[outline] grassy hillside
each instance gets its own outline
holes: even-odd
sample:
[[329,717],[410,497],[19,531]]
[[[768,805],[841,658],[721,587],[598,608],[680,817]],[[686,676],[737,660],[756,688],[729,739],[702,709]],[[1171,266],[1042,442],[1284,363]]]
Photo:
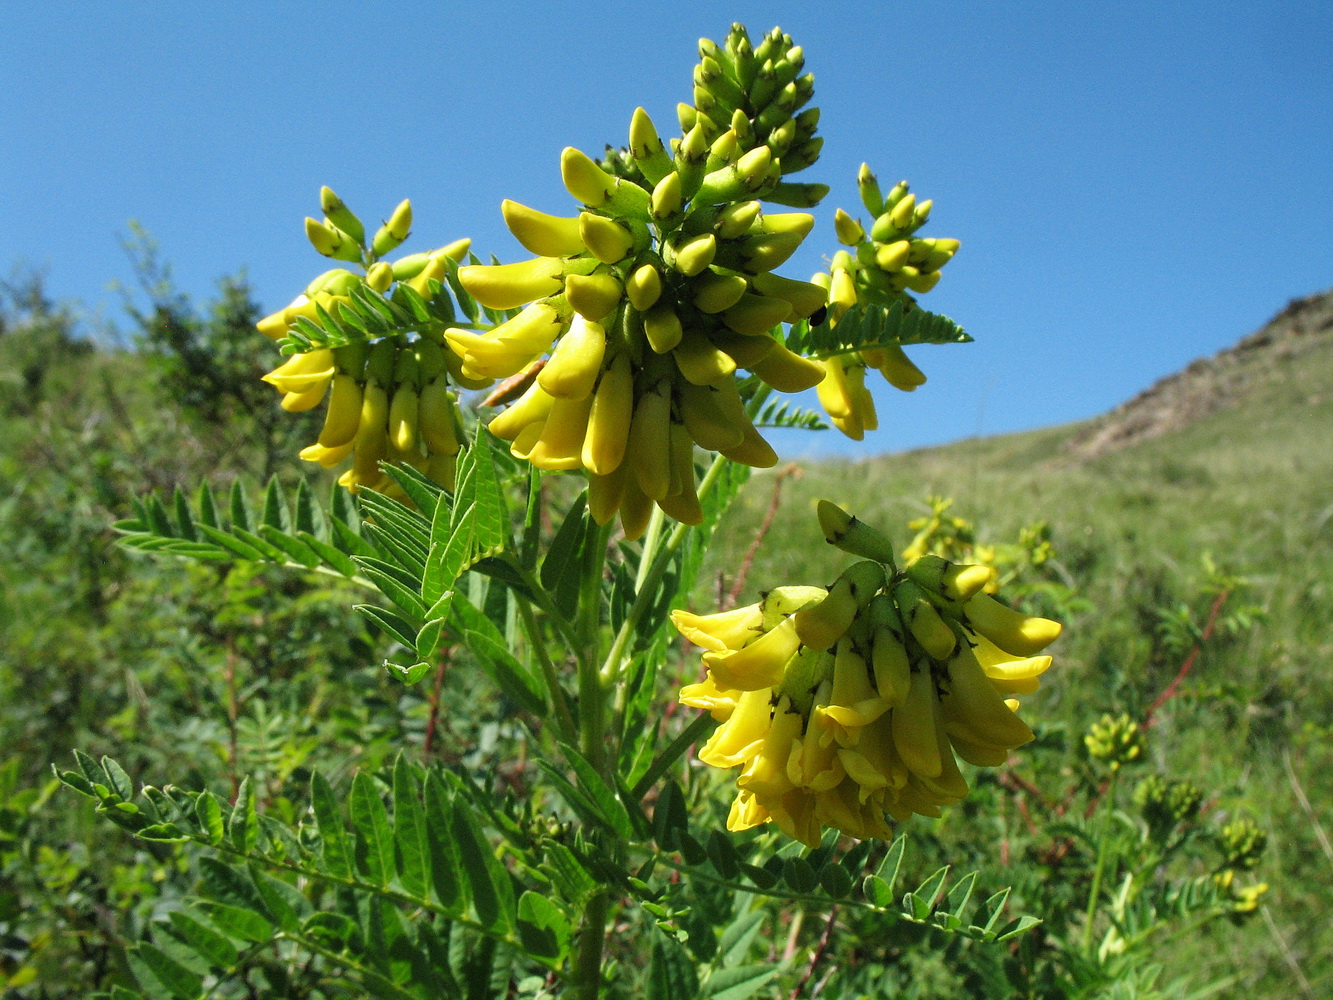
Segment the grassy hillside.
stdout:
[[[300,474],[290,456],[313,435],[318,413],[293,421],[253,377],[269,356],[250,338],[253,308],[238,285],[207,313],[168,298],[142,319],[144,352],[103,352],[75,337],[73,317],[39,296],[0,290],[0,533],[10,543],[12,567],[0,582],[0,996],[32,1000],[79,996],[127,979],[123,946],[196,877],[181,856],[133,843],[49,783],[48,764],[75,746],[119,757],[135,775],[230,790],[248,773],[274,811],[302,811],[308,770],[374,769],[406,746],[447,761],[492,752],[494,693],[473,671],[452,671],[437,689],[403,689],[378,666],[385,642],[349,611],[348,591],[245,565],[223,570],[140,559],[118,547],[108,527],[145,490]],[[1271,884],[1264,917],[1165,949],[1169,980],[1191,971],[1197,983],[1229,979],[1234,996],[1320,998],[1333,988],[1329,846],[1317,824],[1333,799],[1333,705],[1323,672],[1333,650],[1333,502],[1328,493],[1333,453],[1322,440],[1333,416],[1333,294],[1284,312],[1278,323],[1217,358],[1199,362],[1099,420],[857,462],[818,463],[784,479],[775,520],[744,581],[748,593],[783,583],[828,583],[846,560],[822,541],[812,513],[816,498],[828,496],[906,542],[929,493],[950,496],[984,541],[1011,541],[1025,523],[1049,520],[1057,555],[1051,574],[1080,597],[1047,682],[1029,703],[1041,740],[1020,755],[1016,773],[1058,797],[1080,765],[1081,734],[1105,710],[1142,717],[1179,670],[1215,599],[1204,557],[1247,584],[1227,591],[1219,627],[1149,733],[1152,764],[1203,787],[1211,816],[1251,815],[1270,831],[1270,847],[1256,875]],[[995,857],[1006,793],[998,781],[978,782],[970,800],[934,824],[921,818],[909,827],[915,853],[985,868],[983,884],[1015,884],[1019,897],[1037,878],[1072,896],[1086,887],[1040,854]],[[774,475],[755,475],[710,548],[709,588],[739,567],[773,498]],[[950,996],[955,956],[938,955],[939,988],[918,982],[910,996]],[[893,943],[917,964],[901,968],[906,980],[931,970],[906,942]],[[899,398],[897,414],[911,415],[912,397]],[[37,981],[5,982],[35,967]]]
[[[1222,610],[1263,609],[1252,626],[1210,640],[1177,696],[1164,707],[1152,732],[1154,755],[1209,791],[1211,809],[1246,809],[1267,823],[1275,835],[1261,875],[1271,883],[1265,925],[1254,925],[1245,942],[1203,959],[1230,967],[1265,995],[1328,995],[1333,938],[1327,921],[1333,858],[1314,818],[1328,822],[1333,789],[1333,693],[1326,676],[1333,653],[1333,460],[1333,293],[1288,309],[1269,327],[1216,358],[1201,362],[1099,420],[859,461],[818,463],[783,481],[779,512],[746,580],[750,592],[782,583],[826,583],[847,558],[822,542],[813,515],[815,500],[825,496],[907,542],[906,521],[922,514],[927,493],[956,497],[953,511],[976,522],[982,540],[1011,540],[1022,525],[1041,518],[1051,522],[1060,571],[1090,603],[1058,643],[1056,669],[1034,702],[1034,718],[1076,727],[1101,710],[1140,716],[1176,674],[1185,653],[1162,620],[1173,611],[1201,628],[1212,600],[1202,589],[1205,555],[1248,584],[1229,593]],[[711,552],[713,572],[738,566],[773,497],[773,475],[753,478]]]

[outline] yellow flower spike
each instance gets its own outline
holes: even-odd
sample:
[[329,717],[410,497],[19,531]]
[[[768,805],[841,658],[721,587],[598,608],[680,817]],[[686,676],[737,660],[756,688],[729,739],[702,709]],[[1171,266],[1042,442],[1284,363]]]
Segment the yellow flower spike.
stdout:
[[757,753],[769,728],[772,714],[771,693],[767,688],[743,692],[737,699],[736,707],[730,716],[713,734],[698,754],[699,759],[710,766],[728,768],[743,764]]
[[545,257],[568,257],[582,253],[586,248],[580,235],[579,217],[559,217],[544,213],[506,198],[501,205],[502,214],[506,226],[524,248],[534,254]]
[[891,725],[895,748],[909,771],[928,777],[938,777],[942,769],[935,729],[936,721],[934,703],[937,699],[935,683],[927,665],[922,663],[912,672],[906,702],[891,711]]
[[631,422],[626,460],[631,464],[635,481],[644,495],[655,502],[666,495],[670,485],[669,443],[670,427],[670,392],[668,384],[663,380],[639,395]]
[[599,323],[591,322],[576,314],[568,330],[557,342],[550,358],[537,374],[537,381],[547,393],[556,398],[583,399],[592,394],[605,356],[606,344],[606,331]]
[[673,610],[669,616],[672,624],[688,641],[709,651],[739,650],[749,641],[760,635],[763,615],[759,603],[746,606],[710,615],[698,615],[682,610]]
[[595,475],[607,475],[621,466],[626,451],[633,412],[633,373],[628,355],[622,353],[617,355],[603,373],[596,388],[581,457],[583,466]]
[[537,257],[530,260],[507,264],[491,265],[469,265],[458,268],[458,277],[467,292],[483,305],[496,309],[514,308],[554,294],[562,288],[564,265],[561,259],[550,257]]
[[961,605],[961,620],[972,630],[985,636],[1003,650],[1016,656],[1031,656],[1040,652],[1060,635],[1063,626],[1053,620],[1027,615],[1007,607],[981,592]]
[[661,294],[662,288],[661,274],[652,264],[642,264],[632,273],[625,287],[625,294],[634,308],[640,312],[646,313],[656,304]]
[[725,722],[732,715],[742,694],[738,691],[719,688],[710,675],[704,681],[682,687],[679,696],[679,703],[708,711],[717,722]]
[[731,357],[717,347],[706,334],[691,328],[683,331],[680,341],[673,350],[672,354],[684,378],[695,385],[717,385],[729,379],[736,370],[736,363]]
[[1034,738],[1031,729],[1016,715],[989,680],[969,647],[963,644],[948,664],[948,683],[939,702],[946,731],[969,742],[983,745],[1013,748],[1024,745]]
[[319,349],[311,352],[293,355],[275,370],[262,376],[262,380],[270,384],[283,393],[305,393],[317,387],[326,388],[335,374],[334,356],[331,349]]
[[547,471],[565,471],[580,468],[582,464],[582,450],[594,397],[590,394],[581,399],[556,398],[540,436],[527,456],[527,460],[536,467]]
[[780,683],[788,663],[801,645],[793,623],[788,619],[739,650],[709,651],[702,658],[719,685],[745,691],[771,688]]
[[791,303],[784,299],[746,293],[739,298],[736,304],[720,312],[720,317],[725,325],[736,333],[753,336],[767,334],[773,327],[786,320],[791,316],[792,308]]

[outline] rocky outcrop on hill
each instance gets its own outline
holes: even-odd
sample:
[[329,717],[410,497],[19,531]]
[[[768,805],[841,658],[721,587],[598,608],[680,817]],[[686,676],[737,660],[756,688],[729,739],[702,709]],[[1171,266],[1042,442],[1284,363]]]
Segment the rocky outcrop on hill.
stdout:
[[1198,359],[1178,373],[1168,376],[1108,413],[1093,420],[1069,439],[1066,449],[1069,457],[1085,459],[1117,451],[1182,427],[1235,403],[1253,382],[1271,370],[1274,359],[1309,349],[1333,336],[1333,290],[1291,302],[1258,331],[1211,357]]

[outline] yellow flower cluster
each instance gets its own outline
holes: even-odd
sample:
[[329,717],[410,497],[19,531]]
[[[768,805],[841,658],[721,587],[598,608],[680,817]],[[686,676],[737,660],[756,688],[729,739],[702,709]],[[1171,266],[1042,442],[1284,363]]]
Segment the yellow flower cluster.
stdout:
[[[923,238],[914,235],[927,222],[933,202],[918,203],[903,180],[884,196],[875,177],[864,163],[857,178],[864,207],[875,217],[869,235],[858,221],[840,208],[834,218],[839,241],[853,248],[853,252],[840,251],[834,256],[829,273],[816,275],[814,280],[829,290],[829,317],[834,323],[857,302],[890,305],[897,301],[910,309],[916,302],[909,292],[923,294],[936,287],[943,268],[959,249],[959,240]],[[865,432],[877,429],[878,423],[874,400],[865,384],[866,369],[875,368],[893,387],[909,393],[925,383],[926,377],[898,344],[852,352],[824,360],[827,376],[818,388],[821,403],[837,428],[853,440],[862,440]]]
[[[382,462],[408,464],[452,489],[461,427],[451,383],[477,389],[490,383],[463,375],[461,360],[437,332],[409,337],[406,331],[394,336],[295,354],[263,378],[282,393],[281,406],[291,412],[309,411],[329,399],[325,420],[316,442],[301,450],[300,458],[329,468],[350,458],[352,462],[338,483],[354,491],[363,486],[393,493],[396,489],[380,467]],[[404,201],[368,244],[363,225],[328,187],[321,189],[324,220],[306,219],[307,237],[323,255],[364,264],[364,274],[337,267],[320,275],[288,306],[260,320],[257,329],[274,340],[287,336],[302,318],[321,326],[321,312],[335,318],[344,312],[359,286],[393,298],[397,282],[428,302],[450,265],[466,256],[471,241],[460,240],[433,251],[405,256],[392,262],[376,259],[401,244],[411,227],[411,203]]]
[[969,792],[956,758],[981,767],[1004,764],[1011,750],[1032,740],[1031,730],[1015,715],[1016,696],[1035,691],[1052,658],[1039,653],[1061,633],[1059,623],[1010,610],[981,591],[991,572],[984,567],[958,566],[928,555],[896,573],[887,538],[823,500],[819,518],[829,541],[865,559],[849,567],[830,588],[778,587],[754,605],[710,615],[673,612],[673,625],[704,651],[705,680],[682,689],[681,702],[710,711],[721,724],[698,755],[709,766],[741,769],[727,828],[737,832],[771,820],[791,837],[815,847],[825,826],[856,838],[890,836],[886,816],[902,822],[915,812],[932,817]]
[[590,514],[603,525],[619,513],[627,537],[643,534],[654,504],[679,522],[701,523],[693,454],[696,446],[757,468],[775,465],[777,456],[753,425],[740,394],[739,368],[782,392],[810,389],[825,376],[821,365],[792,353],[771,333],[779,324],[813,316],[826,305],[824,288],[773,274],[799,246],[815,221],[807,212],[764,212],[761,200],[813,205],[828,188],[787,183],[782,177],[815,161],[817,110],[795,113],[811,96],[814,78],[800,74],[804,58],[788,36],[772,32],[755,48],[738,25],[723,46],[702,42],[694,105],[681,109],[684,135],[666,147],[644,109],[637,109],[630,124],[628,152],[602,166],[572,147],[561,154],[561,179],[583,208],[575,217],[556,217],[508,200],[501,206],[507,227],[535,258],[511,264],[463,266],[458,277],[471,296],[492,309],[526,308],[487,334],[453,328],[445,334],[471,376],[505,379],[540,365],[525,392],[488,425],[520,457],[545,470],[587,470]]

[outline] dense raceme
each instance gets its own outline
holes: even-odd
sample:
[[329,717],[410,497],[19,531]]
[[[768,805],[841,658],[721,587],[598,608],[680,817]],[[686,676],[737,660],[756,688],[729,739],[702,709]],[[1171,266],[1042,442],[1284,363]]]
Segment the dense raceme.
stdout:
[[[490,383],[462,375],[462,362],[437,331],[422,330],[293,355],[264,379],[282,392],[282,408],[295,412],[310,410],[329,399],[325,421],[317,440],[299,453],[301,458],[329,468],[351,458],[352,465],[339,477],[340,484],[354,490],[364,486],[393,493],[396,489],[380,469],[381,462],[407,463],[452,489],[461,428],[452,384],[475,389]],[[291,305],[259,321],[258,329],[275,341],[292,333],[301,318],[317,324],[350,303],[353,291],[362,286],[392,299],[405,286],[425,301],[440,293],[449,264],[466,256],[471,241],[460,240],[433,251],[405,256],[391,262],[380,259],[407,239],[411,225],[411,204],[404,200],[368,243],[361,222],[327,186],[320,191],[324,220],[306,219],[306,234],[315,249],[323,255],[362,265],[362,274],[339,267],[319,275]]]
[[702,519],[693,457],[696,446],[754,467],[772,466],[778,458],[747,415],[738,369],[745,369],[772,388],[791,393],[812,387],[824,377],[823,365],[790,352],[773,334],[775,326],[823,313],[825,289],[773,273],[798,247],[815,221],[808,213],[764,211],[763,201],[809,208],[828,188],[784,180],[818,158],[817,109],[801,110],[814,91],[800,48],[775,29],[753,47],[743,28],[735,25],[724,46],[702,40],[693,104],[680,106],[683,135],[666,146],[643,108],[632,116],[628,149],[600,164],[572,147],[561,155],[564,186],[584,206],[577,216],[555,217],[507,200],[502,209],[509,229],[536,258],[518,263],[464,266],[458,276],[469,294],[493,309],[526,308],[487,335],[456,328],[446,333],[470,377],[525,377],[523,394],[489,424],[516,455],[545,470],[587,470],[590,513],[603,525],[619,513],[627,537],[642,535],[655,504],[676,521],[697,525]]
[[772,820],[788,835],[817,847],[825,826],[857,838],[890,837],[887,816],[902,822],[915,813],[934,816],[969,792],[956,758],[978,766],[1000,766],[1012,751],[1034,737],[1016,713],[1017,696],[1034,692],[1052,659],[1040,652],[1061,633],[1059,623],[1014,612],[984,592],[994,573],[989,567],[956,565],[933,555],[921,556],[898,573],[888,538],[826,501],[820,501],[820,521],[829,542],[861,557],[829,587],[776,587],[754,605],[704,616],[675,611],[671,621],[686,638],[704,649],[705,680],[682,689],[681,702],[710,711],[721,724],[698,755],[703,762],[719,768],[742,768],[727,827],[740,831]]
[[[909,309],[916,304],[911,292],[923,294],[937,286],[942,270],[961,245],[957,239],[922,238],[917,234],[929,217],[933,201],[917,202],[905,180],[897,184],[884,196],[874,175],[864,163],[857,177],[862,203],[874,219],[868,234],[860,222],[839,208],[834,223],[840,242],[854,249],[836,253],[828,273],[818,274],[813,280],[829,290],[829,317],[835,323],[852,305],[872,303],[889,307],[898,301]],[[837,428],[853,440],[862,440],[866,431],[876,430],[879,424],[873,398],[865,384],[866,369],[877,369],[891,386],[909,393],[925,383],[926,377],[897,344],[845,353],[822,361],[828,375],[817,387],[821,403]]]

